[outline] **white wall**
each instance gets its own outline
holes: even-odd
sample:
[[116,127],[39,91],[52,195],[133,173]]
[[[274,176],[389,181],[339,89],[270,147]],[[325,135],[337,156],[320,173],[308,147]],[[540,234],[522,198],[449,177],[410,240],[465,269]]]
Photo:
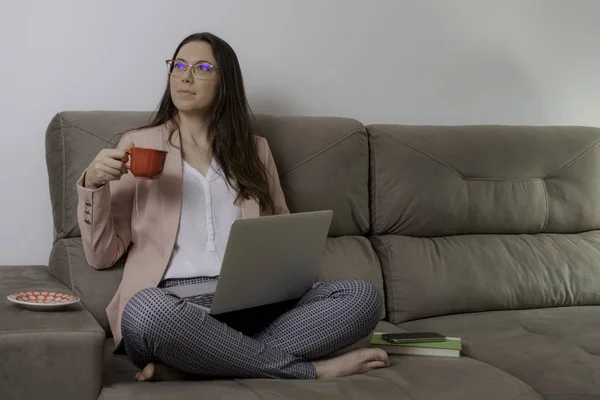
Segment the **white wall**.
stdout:
[[14,1],[2,0],[0,9],[0,115],[3,143],[0,147],[1,196],[0,264],[46,264],[51,245],[52,225],[44,152],[44,134],[47,123],[58,111],[100,109],[127,110],[154,110],[165,83],[164,59],[169,58],[179,41],[189,33],[206,30],[219,34],[235,48],[241,61],[253,111],[280,114],[350,116],[367,123],[442,124],[502,123],[507,124],[574,124],[600,126],[600,114],[597,109],[600,98],[600,0],[408,0],[384,1],[302,0],[207,1],[203,0],[160,1],[158,6],[144,0],[90,0]]

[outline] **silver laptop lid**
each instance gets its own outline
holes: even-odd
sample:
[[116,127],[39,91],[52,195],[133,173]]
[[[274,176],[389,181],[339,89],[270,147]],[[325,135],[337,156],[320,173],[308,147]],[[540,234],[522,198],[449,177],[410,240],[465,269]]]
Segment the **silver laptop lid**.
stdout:
[[211,313],[216,314],[299,298],[312,287],[320,264],[333,214],[331,210],[290,214],[238,220],[233,224],[227,245],[215,297],[212,304]]

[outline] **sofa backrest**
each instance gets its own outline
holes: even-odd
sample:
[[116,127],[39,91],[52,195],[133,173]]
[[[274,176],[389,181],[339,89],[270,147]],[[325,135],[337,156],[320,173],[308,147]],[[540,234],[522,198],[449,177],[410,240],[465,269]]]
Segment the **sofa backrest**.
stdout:
[[[295,212],[332,208],[335,214],[318,280],[356,277],[373,281],[386,297],[387,318],[392,322],[462,312],[571,305],[600,304],[600,275],[596,260],[600,259],[600,202],[600,181],[595,177],[600,163],[600,129],[577,127],[530,127],[486,126],[453,127],[374,125],[366,127],[351,118],[279,117],[260,115],[256,117],[260,135],[267,137],[277,165],[290,211]],[[85,111],[57,113],[46,131],[46,153],[54,221],[55,239],[49,263],[52,273],[81,297],[84,304],[108,332],[105,309],[120,281],[125,257],[111,270],[96,271],[86,264],[76,219],[76,180],[101,148],[116,145],[115,134],[148,123],[150,112]]]
[[371,176],[370,180],[372,241],[382,265],[386,287],[388,319],[396,324],[412,319],[462,312],[591,304],[600,304],[600,270],[597,266],[600,258],[600,197],[600,129],[579,127],[451,126],[453,127],[373,125],[367,127],[370,136]]
[[[319,275],[320,280],[348,277],[369,278],[383,290],[381,271],[375,254],[367,239],[361,236],[370,230],[369,197],[368,191],[369,167],[368,140],[365,127],[354,119],[327,117],[279,117],[257,115],[258,134],[266,137],[272,150],[288,205],[292,212],[332,209],[334,213],[323,265]],[[108,332],[105,309],[116,290],[121,278],[124,258],[111,270],[97,271],[88,266],[84,256],[76,217],[77,197],[75,183],[91,161],[102,148],[115,146],[118,133],[147,124],[151,116],[149,112],[77,111],[59,113],[51,120],[46,133],[46,155],[55,232],[54,245],[50,259],[51,272],[80,296],[84,304]]]

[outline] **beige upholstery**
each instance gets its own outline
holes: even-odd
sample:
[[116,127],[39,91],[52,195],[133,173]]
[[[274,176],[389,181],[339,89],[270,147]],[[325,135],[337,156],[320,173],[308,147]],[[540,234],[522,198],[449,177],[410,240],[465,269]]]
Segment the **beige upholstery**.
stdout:
[[145,112],[112,112],[95,111],[91,112],[70,112],[57,114],[50,122],[46,132],[46,162],[48,170],[50,193],[52,205],[55,232],[58,238],[66,238],[80,236],[76,215],[77,199],[75,182],[80,178],[81,174],[100,150],[106,147],[114,147],[118,139],[116,135],[130,129],[149,123],[151,113]]
[[[350,118],[256,116],[259,133],[268,139],[291,212],[333,208],[334,216],[318,279],[360,278],[372,281],[385,297],[386,307],[379,331],[433,331],[464,338],[464,356],[460,359],[392,356],[393,367],[334,381],[227,380],[140,384],[133,382],[134,366],[123,356],[114,355],[104,310],[120,282],[123,260],[111,270],[95,271],[85,263],[75,212],[77,199],[74,182],[101,148],[115,146],[115,134],[149,122],[150,112],[85,111],[60,113],[50,122],[46,134],[46,151],[55,233],[49,264],[51,276],[41,267],[0,268],[0,296],[35,284],[72,291],[82,298],[82,305],[75,311],[43,314],[27,312],[8,304],[0,308],[0,379],[9,378],[12,385],[0,384],[0,398],[90,399],[235,399],[329,399],[587,400],[600,398],[599,354],[600,330],[600,182],[598,178],[600,129],[577,127],[441,126],[364,125]],[[351,348],[367,345],[363,340]]]
[[[363,125],[353,119],[296,117],[278,118],[260,114],[257,118],[258,133],[267,138],[278,167],[287,202],[292,212],[331,208],[335,212],[329,236],[362,235],[369,230],[368,181],[368,148],[366,131]],[[91,161],[102,148],[115,146],[120,133],[148,123],[152,114],[146,112],[94,111],[90,112],[65,112],[56,115],[49,124],[46,134],[46,153],[56,236],[49,263],[52,273],[64,284],[75,292],[109,335],[108,321],[104,310],[113,296],[120,281],[124,259],[108,271],[96,271],[88,266],[83,253],[76,216],[77,199],[75,182]],[[383,291],[381,272],[372,249],[365,239],[357,237],[332,242],[325,254],[333,254],[331,272],[324,271],[322,277],[352,276],[371,279]],[[345,260],[358,268],[340,265]],[[345,243],[358,243],[354,247]]]
[[298,212],[322,209],[331,209],[335,211],[329,236],[356,235],[365,234],[369,229],[369,214],[368,169],[369,165],[368,140],[365,128],[360,122],[351,119],[327,117],[274,117],[260,114],[257,118],[258,133],[267,139],[277,165],[286,199],[291,212]]
[[421,318],[468,312],[600,304],[600,230],[585,233],[558,235],[543,234],[537,235],[466,235],[425,239],[402,236],[378,236],[371,239],[380,258],[385,279],[389,321],[395,323]]
[[[105,348],[104,386],[99,400],[170,399],[182,399],[197,400],[198,398],[215,400],[244,399],[291,399],[329,400],[334,399],[389,399],[412,400],[446,399],[451,400],[477,399],[494,400],[537,400],[542,399],[528,385],[499,369],[494,368],[471,358],[451,360],[420,358],[392,357],[393,366],[388,369],[335,381],[230,380],[181,382],[169,382],[149,385],[132,383],[131,376],[137,371],[125,356],[112,354],[112,344],[107,341]],[[400,330],[380,323],[378,330]]]
[[600,182],[597,171],[600,164],[600,136],[598,128],[480,126],[432,127],[373,125],[368,127],[371,138],[371,181],[373,234],[398,234],[422,237],[482,233],[509,234],[532,233],[570,233],[598,229],[600,225],[600,203],[594,200],[600,196]]
[[400,326],[411,331],[436,330],[464,338],[464,355],[482,361],[510,374],[527,383],[548,399],[557,400],[600,399],[600,305],[587,307],[566,307],[532,310],[486,312],[470,314],[460,314],[421,320],[405,323]]
[[[282,118],[259,115],[257,121],[259,135],[267,138],[276,162],[289,207],[292,212],[320,209],[333,209],[335,213],[331,230],[332,236],[365,234],[369,228],[368,165],[368,141],[364,126],[356,120],[341,118],[290,117]],[[94,111],[90,112],[66,112],[58,114],[51,121],[46,133],[46,155],[49,177],[55,229],[59,238],[80,236],[75,212],[77,203],[75,183],[83,171],[102,148],[115,146],[119,133],[149,123],[151,113],[135,112]]]
[[51,273],[61,282],[72,290],[81,300],[84,305],[104,329],[107,335],[111,335],[108,319],[105,310],[113,296],[121,280],[126,256],[119,260],[116,265],[109,269],[99,271],[89,267],[85,258],[80,237],[61,239],[55,242],[49,258],[49,268]]
[[102,349],[104,338],[104,332],[87,310],[81,305],[71,305],[66,312],[41,312],[25,310],[5,300],[8,295],[17,291],[38,290],[57,291],[69,293],[68,289],[49,274],[47,268],[42,266],[0,267],[0,345],[0,400],[39,399],[94,399],[101,387]]
[[[368,240],[364,237],[358,236],[347,236],[336,238],[328,238],[323,257],[322,264],[317,276],[318,281],[349,278],[354,279],[365,279],[371,281],[379,290],[383,298],[385,298],[384,285],[381,269],[376,255]],[[385,318],[385,303],[384,308],[381,318]]]
[[599,351],[600,281],[600,182],[598,173],[600,165],[600,129],[576,127],[455,126],[451,127],[374,125],[366,127],[371,137],[371,242],[382,265],[387,303],[387,320],[409,331],[434,331],[465,338],[465,355],[485,362],[518,377],[547,399],[559,400],[600,398]]

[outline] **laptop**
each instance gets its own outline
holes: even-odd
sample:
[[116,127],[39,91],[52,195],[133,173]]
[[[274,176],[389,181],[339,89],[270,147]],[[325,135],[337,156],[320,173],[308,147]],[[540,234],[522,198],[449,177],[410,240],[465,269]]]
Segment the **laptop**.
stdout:
[[331,210],[289,214],[236,220],[232,225],[218,280],[196,284],[166,288],[170,292],[181,298],[188,297],[198,297],[193,304],[214,315],[298,299],[311,289],[316,277],[324,249],[333,214]]

